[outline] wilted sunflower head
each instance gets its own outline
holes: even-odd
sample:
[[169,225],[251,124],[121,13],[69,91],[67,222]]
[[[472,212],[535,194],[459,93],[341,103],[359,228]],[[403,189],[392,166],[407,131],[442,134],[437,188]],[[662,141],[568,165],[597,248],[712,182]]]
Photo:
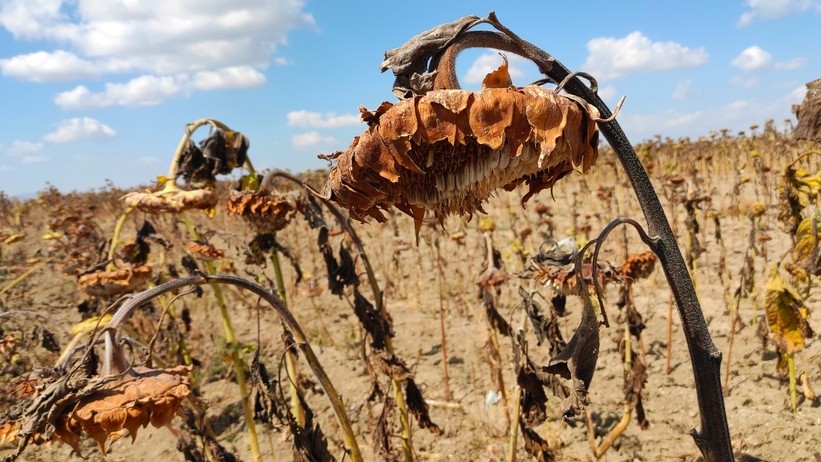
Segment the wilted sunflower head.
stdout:
[[382,211],[395,207],[413,216],[419,225],[427,209],[440,219],[451,213],[472,215],[499,187],[510,191],[523,182],[529,186],[523,202],[577,168],[585,173],[595,162],[598,155],[597,110],[576,97],[562,95],[536,85],[511,87],[506,60],[500,68],[487,76],[480,91],[475,92],[456,89],[435,90],[403,100],[395,104],[385,102],[373,111],[359,108],[368,127],[345,152],[338,152],[326,186],[327,197],[349,210],[352,216],[361,220],[370,217],[384,221]]

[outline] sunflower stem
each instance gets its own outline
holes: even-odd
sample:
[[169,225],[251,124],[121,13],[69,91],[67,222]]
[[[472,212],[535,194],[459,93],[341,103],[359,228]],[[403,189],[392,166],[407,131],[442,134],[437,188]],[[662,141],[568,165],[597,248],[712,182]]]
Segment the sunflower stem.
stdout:
[[794,354],[790,353],[786,355],[787,359],[789,382],[791,409],[793,413],[797,413],[797,388],[796,384],[795,363]]
[[[289,380],[289,390],[291,411],[297,423],[301,428],[305,428],[306,420],[305,412],[301,403],[300,392],[297,386],[298,379],[296,363],[297,359],[296,355],[290,347],[285,353],[286,369],[291,380]],[[273,248],[270,258],[274,270],[277,293],[285,306],[288,306],[284,281],[280,261],[277,250]]]
[[[246,365],[240,354],[240,346],[237,341],[228,309],[223,294],[219,285],[215,283],[210,283],[218,306],[223,324],[226,343],[234,368],[243,408],[252,459],[256,462],[262,462],[262,458],[254,418],[254,410],[250,401],[245,374]],[[185,224],[192,239],[199,240],[201,236],[195,226],[184,214],[180,214],[179,218]],[[212,263],[208,261],[203,261],[203,266],[209,276],[217,272]]]
[[119,217],[112,234],[112,238],[109,247],[107,257],[108,263],[106,266],[106,271],[113,271],[116,267],[114,261],[116,250],[120,240],[120,236],[125,222],[127,218],[135,209],[134,207],[128,207]]

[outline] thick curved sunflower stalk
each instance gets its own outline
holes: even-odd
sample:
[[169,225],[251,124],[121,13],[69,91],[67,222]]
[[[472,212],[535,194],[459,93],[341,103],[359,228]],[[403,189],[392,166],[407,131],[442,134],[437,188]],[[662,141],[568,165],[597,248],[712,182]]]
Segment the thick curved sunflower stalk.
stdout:
[[[647,220],[649,237],[643,240],[659,258],[678,307],[693,366],[701,420],[701,430],[691,432],[706,461],[730,461],[733,457],[720,380],[721,354],[712,341],[688,270],[660,202],[640,161],[612,113],[597,94],[597,85],[591,76],[571,72],[549,54],[511,32],[492,13],[486,18],[470,16],[430,29],[410,39],[404,46],[387,52],[381,70],[391,69],[396,76],[394,94],[403,99],[396,104],[384,103],[375,110],[361,110],[368,128],[348,149],[331,157],[337,160],[330,173],[326,187],[327,196],[349,210],[354,218],[384,220],[383,210],[395,207],[412,216],[418,230],[427,209],[440,219],[448,213],[473,214],[495,190],[526,184],[529,188],[522,201],[549,187],[574,170],[584,172],[592,168],[597,158],[598,129],[602,131],[625,170]],[[556,88],[549,90],[537,85],[513,87],[504,67],[486,77],[481,91],[471,92],[459,89],[454,63],[457,53],[469,47],[491,47],[530,59]],[[496,31],[470,31],[479,24],[490,24]],[[583,323],[580,330],[598,323]],[[589,80],[587,86],[579,77]]]

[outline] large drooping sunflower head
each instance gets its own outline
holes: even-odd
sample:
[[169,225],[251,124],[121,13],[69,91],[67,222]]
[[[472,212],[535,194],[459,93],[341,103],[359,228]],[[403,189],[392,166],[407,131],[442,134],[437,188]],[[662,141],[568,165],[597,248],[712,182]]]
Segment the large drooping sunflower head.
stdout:
[[508,84],[507,66],[504,62],[501,68],[487,76],[481,90],[475,92],[456,89],[436,90],[392,104],[387,102],[372,111],[359,108],[368,127],[345,152],[338,153],[325,190],[331,199],[348,209],[355,218],[373,217],[381,221],[384,217],[381,211],[394,206],[418,219],[429,209],[440,219],[449,213],[468,214],[482,210],[481,205],[498,188],[512,189],[523,182],[530,187],[523,200],[546,188],[575,169],[587,171],[598,157],[596,120],[599,112],[578,99],[559,94],[537,85],[515,87]]

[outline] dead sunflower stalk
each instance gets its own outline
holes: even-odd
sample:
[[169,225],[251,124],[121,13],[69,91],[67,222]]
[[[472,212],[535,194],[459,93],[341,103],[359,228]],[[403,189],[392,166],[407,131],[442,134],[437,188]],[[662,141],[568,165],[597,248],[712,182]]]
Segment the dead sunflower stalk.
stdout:
[[[597,159],[597,128],[601,129],[626,171],[648,223],[649,234],[644,241],[659,258],[678,306],[693,366],[701,419],[701,430],[691,432],[706,461],[732,461],[733,456],[720,381],[720,352],[712,342],[688,271],[655,190],[630,143],[609,109],[598,96],[595,80],[585,74],[573,73],[551,56],[509,30],[491,13],[487,18],[468,16],[419,34],[399,48],[387,52],[381,69],[391,69],[397,77],[393,93],[404,99],[396,104],[384,103],[374,110],[360,110],[368,128],[347,150],[329,157],[336,160],[326,184],[327,197],[348,209],[353,218],[384,220],[383,211],[395,207],[414,217],[417,234],[427,209],[441,220],[449,213],[470,214],[481,210],[481,203],[499,188],[511,189],[523,183],[530,186],[522,201],[551,186],[573,170],[588,171]],[[549,81],[558,85],[552,92],[539,86],[513,87],[505,65],[485,78],[480,92],[460,91],[455,75],[455,57],[463,48],[490,47],[517,54],[532,60]],[[576,334],[588,338],[574,346],[590,345],[599,328],[590,302],[586,302],[583,322]],[[479,24],[488,24],[498,31],[470,31]],[[586,77],[591,86],[586,86],[579,77]]]

